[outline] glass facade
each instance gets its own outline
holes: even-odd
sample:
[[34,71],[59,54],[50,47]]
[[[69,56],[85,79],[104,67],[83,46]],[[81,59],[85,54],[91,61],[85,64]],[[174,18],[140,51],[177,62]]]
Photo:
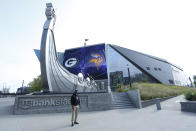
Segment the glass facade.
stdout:
[[[117,84],[118,84],[128,85],[130,80],[132,82],[130,83],[136,82],[147,81],[152,82],[156,82],[156,80],[155,80],[149,76],[144,72],[139,69],[134,65],[126,59],[116,51],[108,45],[107,44],[108,48],[108,52],[107,59],[108,61],[107,66],[109,73],[108,71],[110,78],[110,85],[112,90],[115,90]],[[130,75],[130,79],[129,77]]]
[[174,83],[175,85],[184,86],[192,86],[192,83],[189,77],[181,70],[173,66],[172,67],[172,71],[174,79]]

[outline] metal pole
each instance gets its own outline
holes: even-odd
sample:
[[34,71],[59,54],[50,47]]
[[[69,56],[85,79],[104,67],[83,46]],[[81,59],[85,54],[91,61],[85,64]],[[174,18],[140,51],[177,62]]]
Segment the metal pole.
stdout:
[[24,85],[24,79],[22,82],[22,88]]
[[85,48],[86,45],[86,41],[87,43],[88,39],[85,39],[84,46]]
[[128,68],[128,75],[130,87],[132,87],[130,74],[129,67]]

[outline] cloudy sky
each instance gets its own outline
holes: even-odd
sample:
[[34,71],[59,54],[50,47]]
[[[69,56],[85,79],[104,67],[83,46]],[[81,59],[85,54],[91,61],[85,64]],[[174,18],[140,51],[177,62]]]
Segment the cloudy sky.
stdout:
[[40,68],[39,63],[32,49],[39,49],[40,45],[42,29],[45,19],[45,3],[52,2],[55,8],[57,17],[55,28],[55,34],[57,51],[63,52],[65,49],[82,46],[85,38],[89,38],[88,45],[106,42],[107,43],[114,44],[148,54],[163,58],[183,68],[186,73],[191,76],[195,74],[196,76],[196,51],[196,2],[195,0],[112,0],[33,0],[1,0],[0,3],[0,56],[0,91],[3,86],[9,87],[11,91],[16,91],[17,88],[21,86],[22,80],[25,80],[25,85],[27,85],[32,79],[40,74]]

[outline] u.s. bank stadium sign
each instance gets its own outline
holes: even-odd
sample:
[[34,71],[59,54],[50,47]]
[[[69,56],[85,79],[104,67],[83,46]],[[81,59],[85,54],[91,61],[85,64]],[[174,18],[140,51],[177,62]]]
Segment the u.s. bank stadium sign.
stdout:
[[[50,113],[57,113],[68,112],[72,110],[71,102],[70,98],[71,99],[72,94],[53,94],[49,95],[28,95],[16,96],[14,105],[13,114],[31,114]],[[110,106],[112,102],[111,94],[109,93],[89,93],[87,94],[79,94],[80,102],[80,111],[92,111],[105,110],[110,109]]]
[[[31,98],[31,97],[23,99],[22,96],[20,99],[19,97],[18,104],[18,108],[24,110],[31,109],[42,108],[59,107],[71,108],[71,99],[70,101],[71,97],[69,96],[57,96],[53,97],[49,96],[51,97],[39,97],[41,98],[37,97]],[[88,106],[88,97],[86,96],[81,96],[80,99],[81,105],[86,106]]]

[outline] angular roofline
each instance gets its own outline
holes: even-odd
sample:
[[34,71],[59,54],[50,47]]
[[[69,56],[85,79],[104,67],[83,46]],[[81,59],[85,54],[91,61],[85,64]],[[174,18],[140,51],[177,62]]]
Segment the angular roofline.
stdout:
[[[184,70],[180,67],[176,65],[171,63],[172,62],[169,62],[165,59],[164,59],[150,55],[143,53],[133,50],[126,48],[127,49],[137,53],[151,58],[165,63],[170,64],[170,65],[175,67],[182,71]],[[99,43],[97,44],[90,45],[84,46],[87,47],[89,47],[98,45],[105,44],[106,46],[106,43]],[[81,45],[80,47],[71,48],[63,50],[65,51],[63,52],[62,52],[63,54],[66,50],[70,50],[84,47],[83,45],[82,47]],[[120,48],[125,48],[114,44],[109,44],[107,45],[122,47]],[[38,49],[33,49],[36,50]]]
[[[182,71],[184,70],[180,67],[176,65],[171,63],[164,59],[150,55],[146,54],[136,51],[126,48],[127,49],[137,53],[151,58],[157,60],[171,65],[177,68]],[[110,44],[108,45],[117,46],[123,48],[125,48],[117,45],[111,44]]]

